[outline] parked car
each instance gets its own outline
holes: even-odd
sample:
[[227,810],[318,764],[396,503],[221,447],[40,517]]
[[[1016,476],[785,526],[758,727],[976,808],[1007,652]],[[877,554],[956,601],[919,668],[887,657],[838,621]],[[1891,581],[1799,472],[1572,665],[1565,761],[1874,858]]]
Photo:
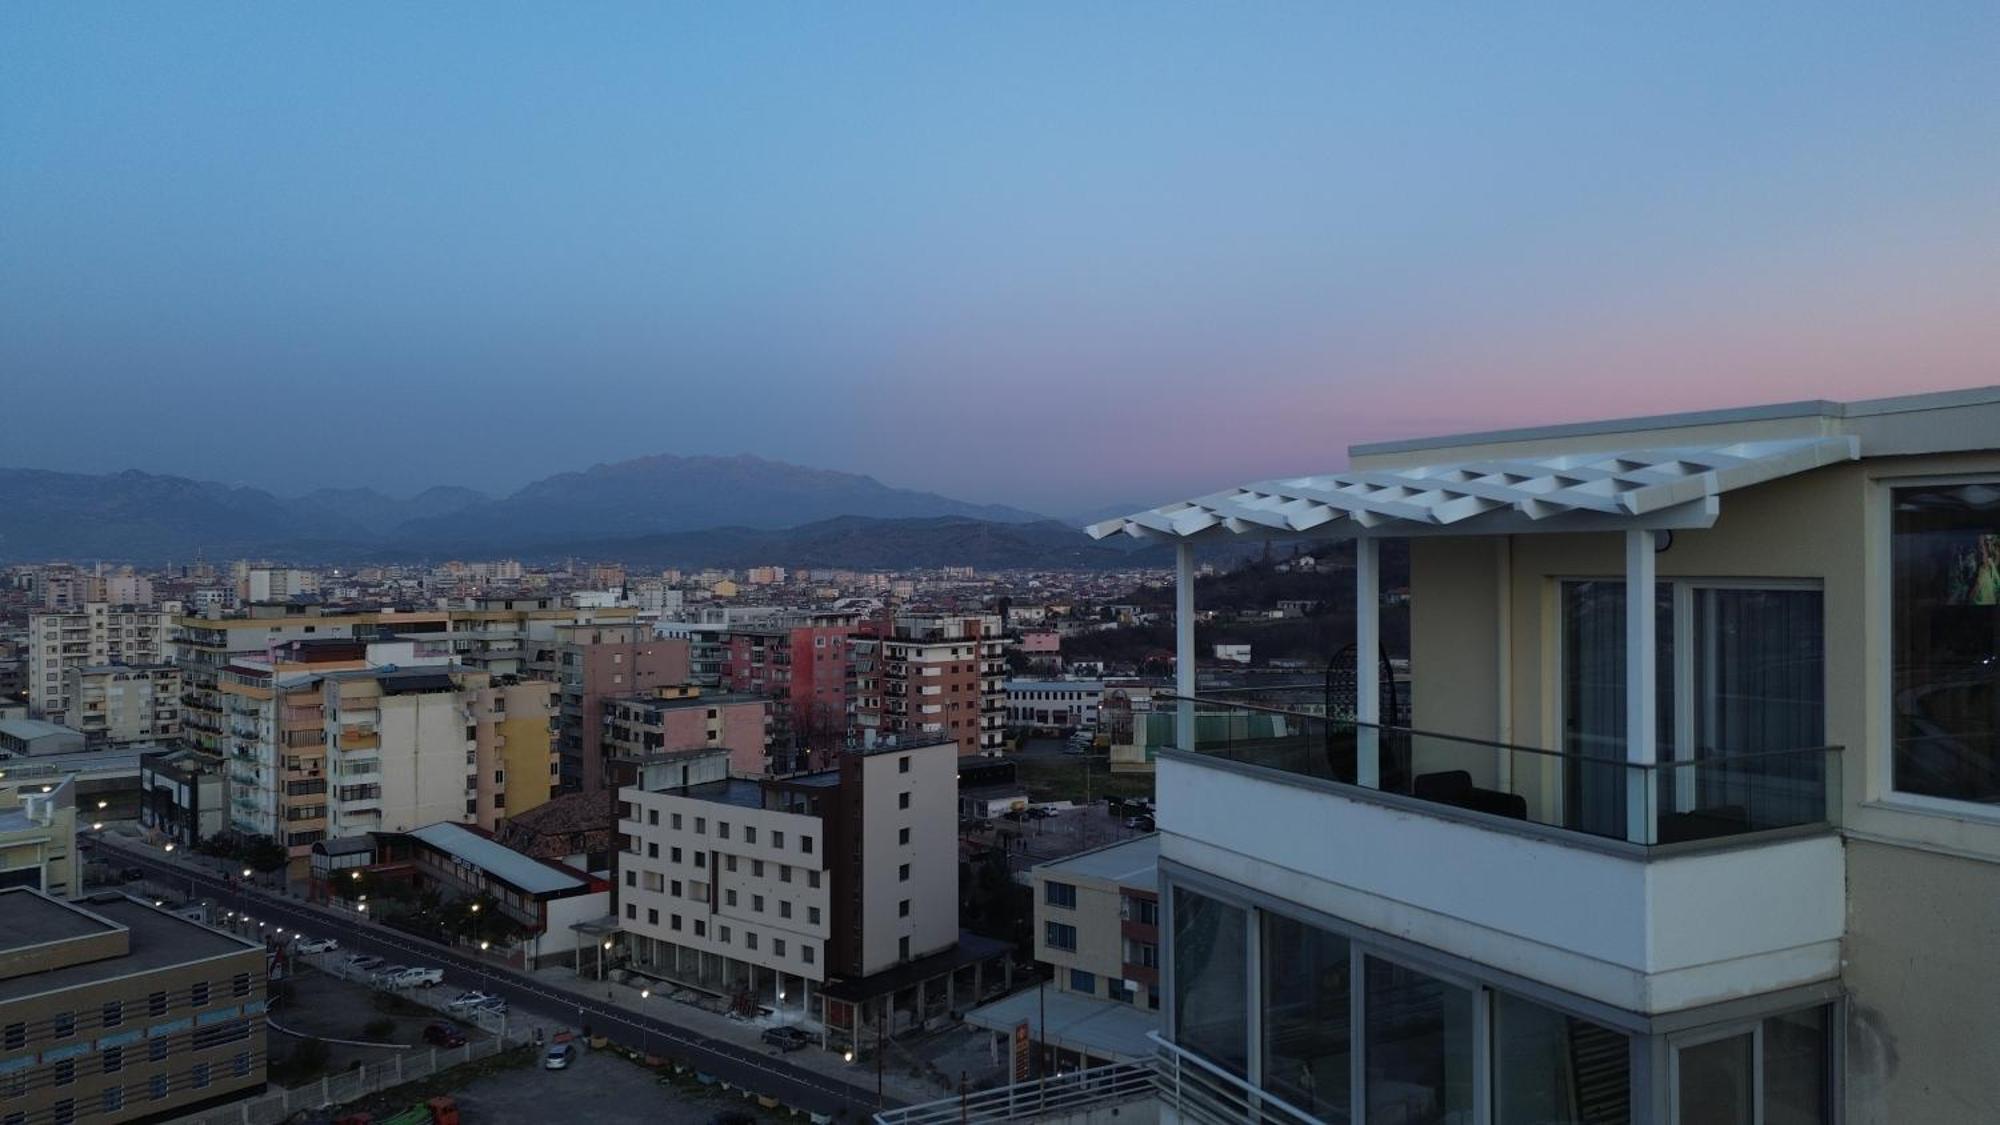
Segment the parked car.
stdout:
[[508,1002],[503,998],[495,996],[489,999],[471,1011],[476,1015],[505,1015],[508,1010]]
[[362,973],[372,973],[384,965],[384,959],[378,956],[361,954],[355,954],[348,957],[345,963],[350,970]]
[[406,971],[410,967],[402,964],[391,964],[380,966],[370,971],[370,983],[386,986],[391,980]]
[[446,1006],[450,1012],[469,1011],[483,1006],[500,998],[480,991],[467,991],[454,998]]
[[467,1041],[463,1033],[451,1023],[435,1022],[426,1026],[422,1033],[422,1041],[430,1045],[451,1048],[463,1046]]
[[777,1047],[782,1051],[790,1051],[810,1045],[812,1041],[811,1036],[795,1027],[789,1026],[779,1026],[766,1029],[762,1035],[763,1042]]
[[551,1045],[544,1057],[543,1065],[545,1069],[553,1070],[566,1069],[576,1057],[576,1049],[573,1043],[564,1042]]
[[336,951],[340,948],[337,940],[329,938],[300,940],[294,948],[295,952],[302,955],[316,955]]
[[432,987],[443,984],[444,975],[443,970],[435,968],[412,967],[403,970],[388,981],[389,986],[397,988]]
[[1125,822],[1125,827],[1143,832],[1152,832],[1156,830],[1154,817],[1148,813],[1127,818]]

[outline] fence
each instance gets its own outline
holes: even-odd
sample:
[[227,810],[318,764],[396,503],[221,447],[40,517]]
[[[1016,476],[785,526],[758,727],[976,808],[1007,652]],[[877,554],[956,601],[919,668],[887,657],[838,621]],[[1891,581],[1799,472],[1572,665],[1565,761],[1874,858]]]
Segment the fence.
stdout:
[[1043,1120],[1125,1101],[1156,1097],[1155,1067],[1151,1062],[1122,1062],[911,1106],[877,1112],[872,1119],[879,1125],[942,1125],[959,1122],[989,1123]]
[[427,1077],[477,1059],[490,1057],[524,1041],[517,1037],[495,1038],[455,1048],[411,1050],[375,1064],[367,1064],[295,1089],[274,1089],[262,1096],[180,1118],[181,1125],[282,1125],[295,1113],[345,1104],[367,1095]]

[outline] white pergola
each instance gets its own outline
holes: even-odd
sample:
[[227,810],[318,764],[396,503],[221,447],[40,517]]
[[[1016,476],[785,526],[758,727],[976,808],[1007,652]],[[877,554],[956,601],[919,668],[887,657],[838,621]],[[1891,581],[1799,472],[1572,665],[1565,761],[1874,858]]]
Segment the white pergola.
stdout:
[[[1640,449],[1618,449],[1365,470],[1264,481],[1098,523],[1086,529],[1094,539],[1119,534],[1176,543],[1176,691],[1184,699],[1195,695],[1193,548],[1198,541],[1229,539],[1356,541],[1356,720],[1367,725],[1380,723],[1378,663],[1364,656],[1379,650],[1379,538],[1431,535],[1469,536],[1590,531],[1624,533],[1627,642],[1626,722],[1628,762],[1656,763],[1653,596],[1657,531],[1713,526],[1722,493],[1860,457],[1857,437],[1810,436],[1782,439]],[[1379,770],[1372,737],[1360,739],[1359,784],[1376,785]],[[1193,749],[1192,704],[1184,704],[1177,726],[1183,749]]]

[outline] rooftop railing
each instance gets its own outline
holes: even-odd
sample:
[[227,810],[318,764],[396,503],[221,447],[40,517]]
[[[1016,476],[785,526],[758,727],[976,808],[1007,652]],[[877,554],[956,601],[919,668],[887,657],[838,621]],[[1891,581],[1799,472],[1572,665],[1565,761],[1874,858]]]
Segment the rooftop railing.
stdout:
[[[1818,746],[1733,752],[1697,748],[1692,758],[1643,764],[1601,754],[1550,750],[1365,723],[1325,713],[1324,695],[1309,687],[1249,689],[1226,698],[1155,696],[1155,715],[1165,714],[1176,729],[1170,745],[1207,757],[1588,836],[1650,846],[1836,823],[1840,807],[1839,747]],[[1192,740],[1181,738],[1178,724],[1192,718]]]

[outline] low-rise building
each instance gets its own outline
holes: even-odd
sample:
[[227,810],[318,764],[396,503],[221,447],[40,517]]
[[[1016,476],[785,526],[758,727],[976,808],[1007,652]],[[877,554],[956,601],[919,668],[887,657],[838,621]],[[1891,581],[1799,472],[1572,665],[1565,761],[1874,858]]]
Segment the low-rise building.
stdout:
[[140,825],[168,840],[186,847],[223,832],[228,824],[226,786],[223,764],[212,757],[186,749],[141,754],[140,774]]
[[0,790],[0,887],[29,887],[57,897],[68,897],[78,890],[75,779],[64,776],[42,783],[17,783]]
[[1101,680],[1041,680],[1015,679],[1005,683],[1006,719],[1008,726],[1071,728],[1096,725],[1105,685]]
[[19,1122],[90,1122],[163,1121],[250,1095],[265,1084],[265,954],[260,945],[201,925],[122,894],[106,893],[68,903],[27,887],[0,889],[0,1120]]
[[86,740],[82,732],[61,724],[37,719],[0,719],[0,754],[10,757],[73,753],[86,749]]

